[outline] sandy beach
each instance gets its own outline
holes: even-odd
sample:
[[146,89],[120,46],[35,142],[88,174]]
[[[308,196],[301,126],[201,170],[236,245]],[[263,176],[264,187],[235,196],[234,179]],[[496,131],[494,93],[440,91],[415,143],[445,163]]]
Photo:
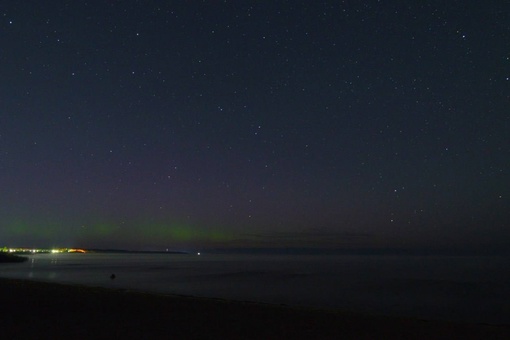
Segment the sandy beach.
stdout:
[[0,279],[0,299],[3,308],[0,326],[3,335],[14,338],[35,339],[54,338],[97,339],[117,337],[128,338],[151,338],[160,337],[181,339],[400,339],[510,339],[510,326],[468,324],[349,314],[338,311],[300,308],[284,306],[181,296],[150,294],[132,291],[7,279]]

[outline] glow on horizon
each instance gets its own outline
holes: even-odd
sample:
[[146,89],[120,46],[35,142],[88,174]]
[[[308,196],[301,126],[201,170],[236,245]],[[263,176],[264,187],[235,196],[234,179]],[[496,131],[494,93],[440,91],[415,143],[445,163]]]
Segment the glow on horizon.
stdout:
[[30,253],[34,254],[39,253],[50,253],[54,254],[61,253],[86,253],[88,252],[84,249],[78,248],[54,248],[50,249],[42,248],[14,248],[2,247],[4,248],[0,248],[0,252],[17,253]]

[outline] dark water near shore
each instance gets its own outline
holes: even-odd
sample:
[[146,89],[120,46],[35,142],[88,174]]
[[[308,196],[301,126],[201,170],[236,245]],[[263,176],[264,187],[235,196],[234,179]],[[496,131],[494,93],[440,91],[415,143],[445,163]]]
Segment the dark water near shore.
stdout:
[[[294,255],[204,254],[200,256],[183,254],[42,254],[30,256],[27,262],[19,264],[0,264],[0,277],[16,278],[131,289],[162,293],[192,295],[284,304],[339,308],[344,310],[367,313],[498,324],[510,324],[510,258],[500,256],[485,256],[479,257],[457,256],[323,255]],[[116,274],[115,280],[109,279],[112,273]]]

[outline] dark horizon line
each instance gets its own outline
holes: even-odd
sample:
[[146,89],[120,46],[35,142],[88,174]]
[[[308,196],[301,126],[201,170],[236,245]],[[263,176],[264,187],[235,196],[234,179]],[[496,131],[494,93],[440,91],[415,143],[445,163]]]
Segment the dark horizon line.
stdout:
[[[241,247],[207,248],[196,248],[192,250],[138,250],[132,249],[100,248],[72,247],[71,249],[82,249],[87,252],[96,253],[117,253],[150,254],[194,254],[198,253],[219,254],[252,254],[297,255],[385,255],[408,256],[498,256],[496,255],[506,256],[510,255],[510,247],[479,248],[429,248],[425,247],[413,248],[392,247],[382,248],[361,247],[353,248],[332,248],[310,247]],[[45,249],[47,248],[17,247],[11,247],[21,249]],[[66,247],[51,247],[47,249],[61,249]]]

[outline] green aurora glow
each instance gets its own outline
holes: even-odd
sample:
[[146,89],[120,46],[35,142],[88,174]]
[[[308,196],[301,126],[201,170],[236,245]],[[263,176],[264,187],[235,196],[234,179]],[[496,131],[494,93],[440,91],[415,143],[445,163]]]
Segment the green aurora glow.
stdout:
[[[201,227],[196,225],[177,222],[128,223],[108,222],[102,221],[69,228],[62,223],[32,222],[24,220],[15,220],[6,225],[5,233],[15,238],[21,238],[29,240],[41,240],[49,245],[89,247],[104,240],[115,240],[114,244],[132,244],[138,248],[138,244],[157,245],[165,244],[169,247],[181,247],[188,244],[193,244],[213,246],[236,240],[236,236],[225,228],[215,226]],[[31,246],[31,244],[25,244],[21,246]]]

